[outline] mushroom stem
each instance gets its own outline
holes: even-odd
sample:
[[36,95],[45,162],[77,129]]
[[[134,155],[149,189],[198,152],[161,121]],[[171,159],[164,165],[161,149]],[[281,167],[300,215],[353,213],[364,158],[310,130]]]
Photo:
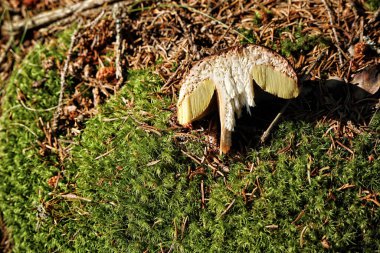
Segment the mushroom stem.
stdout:
[[220,125],[220,146],[219,150],[221,155],[224,154],[228,153],[232,144],[232,136],[231,131],[227,129],[226,124],[226,110],[225,99],[223,99],[223,92],[217,88],[216,92],[217,96],[217,102],[219,115]]
[[230,131],[223,126],[222,127],[222,123],[221,125],[221,129],[220,144],[220,154],[225,154],[229,152],[232,142],[231,131]]

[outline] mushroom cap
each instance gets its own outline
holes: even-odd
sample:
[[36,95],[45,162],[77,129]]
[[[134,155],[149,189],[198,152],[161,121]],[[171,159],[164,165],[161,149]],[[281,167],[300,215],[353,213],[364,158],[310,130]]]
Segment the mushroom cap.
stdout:
[[288,99],[297,97],[299,93],[299,82],[296,73],[288,61],[280,55],[272,50],[265,47],[252,44],[232,47],[222,51],[217,54],[209,56],[198,62],[191,68],[189,73],[182,81],[177,105],[178,111],[178,120],[180,124],[185,125],[190,123],[204,116],[207,112],[216,91],[222,132],[226,131],[233,131],[235,124],[235,113],[240,117],[243,107],[249,108],[255,105],[254,99],[255,97],[253,84],[257,84],[265,91],[281,98]]

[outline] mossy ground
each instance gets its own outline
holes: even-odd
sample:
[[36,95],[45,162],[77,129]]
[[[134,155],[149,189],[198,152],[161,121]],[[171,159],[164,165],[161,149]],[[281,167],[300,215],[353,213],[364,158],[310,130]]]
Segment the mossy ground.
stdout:
[[[366,131],[347,142],[353,142],[354,156],[344,148],[331,149],[332,141],[327,130],[331,127],[325,123],[284,120],[274,132],[269,143],[245,153],[243,159],[225,158],[229,165],[229,173],[217,178],[205,164],[196,164],[181,152],[182,147],[187,153],[202,155],[203,144],[199,142],[177,143],[174,137],[176,132],[169,127],[171,99],[159,93],[161,81],[148,70],[130,71],[127,82],[117,95],[101,108],[99,114],[88,122],[80,135],[72,140],[69,157],[60,163],[55,153],[40,155],[37,141],[43,138],[39,117],[44,122],[51,120],[53,112],[43,110],[57,105],[60,75],[54,70],[46,71],[41,67],[43,60],[51,56],[61,63],[68,43],[68,34],[64,34],[58,44],[36,47],[13,74],[8,85],[1,118],[0,147],[0,176],[2,180],[0,187],[0,210],[12,239],[14,252],[138,252],[147,251],[200,252],[249,252],[321,251],[328,246],[335,251],[372,251],[380,249],[380,213],[376,196],[380,191],[380,169],[378,136],[380,116],[376,114]],[[47,180],[60,172],[62,177],[56,188],[49,187]],[[47,78],[43,88],[34,89],[31,84],[43,78]],[[203,167],[205,172],[190,177],[189,172]],[[205,193],[205,208],[201,207],[201,184]]]

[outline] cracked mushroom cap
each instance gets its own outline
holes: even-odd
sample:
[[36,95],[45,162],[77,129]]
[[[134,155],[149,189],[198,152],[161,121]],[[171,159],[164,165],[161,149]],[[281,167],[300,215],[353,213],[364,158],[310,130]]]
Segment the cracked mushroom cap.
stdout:
[[265,91],[281,98],[288,99],[297,97],[299,93],[298,79],[294,70],[287,60],[277,53],[265,47],[251,44],[242,46],[238,46],[227,49],[218,54],[207,57],[195,64],[191,69],[189,73],[182,81],[177,105],[178,111],[178,120],[180,124],[186,125],[206,115],[212,105],[213,98],[217,98],[221,129],[220,146],[221,153],[227,153],[231,145],[231,133],[234,129],[235,123],[235,114],[240,117],[243,107],[246,107],[249,113],[249,107],[255,106],[254,84],[258,85]]

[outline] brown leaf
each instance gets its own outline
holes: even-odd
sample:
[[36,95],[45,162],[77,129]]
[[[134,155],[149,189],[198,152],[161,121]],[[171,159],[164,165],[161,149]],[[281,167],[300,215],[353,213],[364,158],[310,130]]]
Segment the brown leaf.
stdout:
[[352,83],[355,84],[362,89],[371,94],[374,94],[379,90],[380,86],[380,64],[375,64],[377,65],[367,67],[362,71],[354,75],[353,74],[353,78]]

